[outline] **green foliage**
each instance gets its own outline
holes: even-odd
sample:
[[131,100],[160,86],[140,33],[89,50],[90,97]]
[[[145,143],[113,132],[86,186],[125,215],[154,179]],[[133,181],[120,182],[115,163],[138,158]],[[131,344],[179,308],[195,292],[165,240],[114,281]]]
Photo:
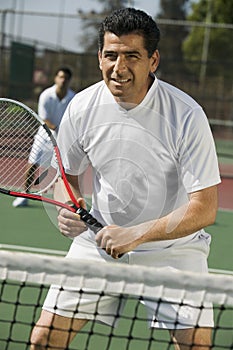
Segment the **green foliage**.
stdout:
[[[161,41],[159,47],[161,55],[161,60],[160,69],[164,78],[167,79],[176,72],[178,75],[183,69],[182,64],[178,65],[177,66],[177,62],[182,62],[183,60],[182,44],[184,40],[187,35],[187,31],[186,27],[182,26],[170,25],[164,25],[160,24],[159,26],[161,31]],[[161,8],[160,12],[157,17],[160,19],[167,19],[184,20],[186,17],[186,6],[189,0],[161,0],[160,3]]]
[[233,22],[233,2],[232,0],[200,0],[196,3],[193,3],[192,8],[192,12],[189,16],[188,19],[196,21],[205,21],[208,6],[208,2],[210,1],[210,7],[212,15],[211,14],[212,20],[212,22],[221,23],[228,23],[232,24]]
[[[209,76],[215,75],[216,76],[223,76],[232,79],[233,74],[231,68],[230,70],[233,54],[233,33],[232,29],[220,28],[211,28],[208,33],[209,37],[209,41],[207,49],[208,53],[207,58],[207,66],[206,75]],[[192,21],[203,22],[208,18],[209,22],[231,24],[233,23],[233,0],[199,0],[198,2],[193,4],[191,13],[187,19]],[[193,61],[199,61],[199,65],[196,65],[196,74],[200,69],[204,38],[206,34],[206,27],[193,27],[183,43],[183,51],[186,60]],[[227,69],[227,65],[229,65],[229,69]]]

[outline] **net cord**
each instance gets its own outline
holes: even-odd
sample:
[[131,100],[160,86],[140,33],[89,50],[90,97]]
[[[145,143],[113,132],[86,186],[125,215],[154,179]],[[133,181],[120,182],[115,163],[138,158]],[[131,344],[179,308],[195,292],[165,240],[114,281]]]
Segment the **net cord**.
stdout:
[[79,259],[75,259],[19,252],[0,251],[0,279],[10,279],[25,282],[25,281],[40,284],[57,284],[72,288],[83,289],[93,289],[98,292],[113,293],[136,296],[152,298],[166,295],[166,298],[177,299],[189,299],[189,295],[195,295],[194,301],[201,304],[203,301],[226,305],[233,305],[233,276],[221,274],[204,274],[194,273],[187,271],[183,272],[170,268],[161,268],[145,267],[134,265],[130,265],[119,263],[98,263]]

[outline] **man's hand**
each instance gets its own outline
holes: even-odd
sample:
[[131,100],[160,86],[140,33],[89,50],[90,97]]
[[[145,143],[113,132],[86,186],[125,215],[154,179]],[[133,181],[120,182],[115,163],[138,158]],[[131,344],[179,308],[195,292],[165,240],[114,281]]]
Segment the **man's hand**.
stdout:
[[111,255],[114,259],[118,259],[121,255],[132,250],[136,247],[141,243],[140,239],[143,231],[142,225],[133,226],[127,228],[114,225],[110,226],[106,226],[97,233],[96,238],[97,245],[102,248],[105,249],[107,254]]
[[[60,230],[61,233],[65,236],[70,237],[68,238],[73,238],[79,235],[83,232],[87,230],[87,227],[85,223],[81,220],[79,215],[68,210],[64,208],[63,208],[59,210],[58,219],[58,226]],[[85,202],[83,198],[80,198],[76,201],[84,208],[86,208]]]

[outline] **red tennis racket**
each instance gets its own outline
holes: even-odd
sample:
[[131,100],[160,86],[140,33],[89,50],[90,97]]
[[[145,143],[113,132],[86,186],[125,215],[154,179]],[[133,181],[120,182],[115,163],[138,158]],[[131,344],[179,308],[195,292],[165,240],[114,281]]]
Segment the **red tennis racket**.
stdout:
[[[80,215],[81,220],[83,220],[90,229],[96,233],[103,227],[88,211],[80,206],[73,193],[66,177],[57,143],[51,131],[41,118],[31,109],[18,101],[0,97],[0,193],[16,197],[21,197],[48,203],[65,208]],[[59,177],[61,177],[72,204],[71,206],[53,199],[53,186]],[[50,165],[53,158],[57,164],[56,169]]]

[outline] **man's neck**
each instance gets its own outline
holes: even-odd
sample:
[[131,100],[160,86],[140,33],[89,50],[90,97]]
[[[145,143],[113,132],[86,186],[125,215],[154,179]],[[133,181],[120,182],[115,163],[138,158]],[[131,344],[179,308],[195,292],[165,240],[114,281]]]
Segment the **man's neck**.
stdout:
[[56,93],[57,97],[61,100],[65,97],[67,93],[67,89],[56,88]]

